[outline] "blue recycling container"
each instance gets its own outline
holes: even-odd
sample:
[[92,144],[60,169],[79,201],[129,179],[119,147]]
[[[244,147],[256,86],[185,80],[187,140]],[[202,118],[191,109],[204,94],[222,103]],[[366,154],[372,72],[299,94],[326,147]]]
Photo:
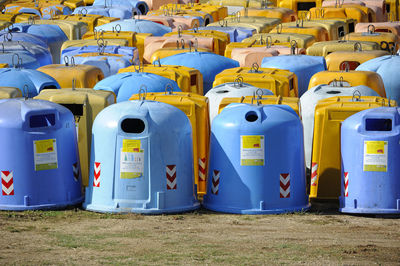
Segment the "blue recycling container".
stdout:
[[129,212],[155,214],[183,212],[193,210],[199,207],[194,184],[193,171],[192,134],[190,122],[184,113],[175,107],[164,103],[144,100],[145,101],[129,101],[115,104],[106,108],[98,114],[93,125],[92,146],[89,185],[86,189],[86,198],[83,205],[86,210],[104,212]]
[[112,31],[117,29],[121,31],[131,31],[139,33],[150,33],[154,36],[161,36],[172,31],[171,28],[152,21],[139,19],[127,19],[123,20],[115,21],[95,27],[96,31]]
[[121,6],[127,8],[134,8],[138,10],[143,15],[148,14],[146,13],[150,10],[146,2],[145,1],[135,0],[95,0],[93,4],[93,6],[98,6],[107,7],[112,6],[110,7]]
[[108,77],[117,74],[120,69],[125,68],[132,65],[129,58],[118,55],[112,54],[97,54],[89,53],[87,54],[79,54],[74,56],[75,64],[81,64],[92,65],[97,67],[101,69],[105,77]]
[[[139,53],[137,48],[135,47],[131,47],[115,45],[111,45],[109,46],[105,46],[103,51],[100,51],[106,54],[120,55],[128,61],[131,60],[136,60],[134,63],[138,65],[140,63],[139,58]],[[98,53],[99,51],[99,46],[90,45],[88,46],[69,47],[61,51],[61,56],[60,61],[62,61],[63,60],[65,56],[70,57],[75,56],[79,54],[92,53]]]
[[167,78],[152,73],[140,72],[127,72],[114,75],[106,78],[97,83],[94,88],[96,90],[105,90],[114,92],[117,96],[117,102],[128,101],[133,94],[138,94],[141,88],[146,88],[147,92],[165,92],[168,85],[171,86],[173,91],[181,91],[176,82]]
[[82,6],[75,9],[74,8],[73,14],[80,15],[80,14],[85,15],[85,14],[98,15],[108,17],[115,17],[120,19],[121,20],[132,18],[133,15],[137,15],[132,12],[133,8],[124,6],[106,6],[108,7],[100,6]]
[[293,109],[285,105],[255,105],[234,103],[227,106],[213,121],[211,131],[210,162],[208,180],[207,193],[204,197],[204,207],[213,211],[244,214],[269,214],[307,210],[310,206],[306,192],[306,183],[302,124],[298,116]]
[[[18,67],[26,69],[36,69],[40,67],[40,64],[37,59],[33,56],[28,54],[22,53],[18,53],[18,54],[10,52],[6,52],[4,53],[0,53],[0,63],[6,64],[10,67]],[[20,59],[17,61],[18,57]]]
[[343,123],[341,129],[342,180],[341,181],[340,211],[344,213],[377,214],[400,214],[400,167],[399,163],[400,157],[400,149],[399,145],[400,141],[400,108],[394,107],[379,107],[381,108],[368,109],[355,114],[346,119]]
[[185,52],[187,53],[182,53],[163,58],[159,61],[163,65],[177,65],[189,67],[194,68],[200,71],[203,77],[203,90],[205,95],[211,88],[216,75],[226,69],[231,68],[239,67],[239,63],[235,60],[219,55],[213,53],[205,52]]
[[83,199],[81,191],[81,178],[74,116],[67,108],[51,102],[39,100],[9,99],[0,101],[0,149],[4,152],[0,153],[0,175],[2,186],[0,197],[0,210],[23,210],[56,209],[81,203]]
[[49,49],[47,43],[40,38],[34,35],[28,33],[20,32],[0,32],[0,40],[11,41],[20,41],[30,43],[44,47],[45,49]]
[[57,81],[50,76],[42,72],[36,70],[30,69],[8,68],[0,68],[0,76],[1,86],[8,87],[13,87],[17,88],[21,91],[23,96],[31,98],[38,95],[42,90],[47,89],[59,89],[61,88]]
[[1,43],[0,48],[3,51],[7,53],[16,53],[20,55],[27,54],[35,58],[41,66],[46,66],[44,65],[52,64],[53,60],[50,51],[42,46],[31,43],[19,41],[7,41]]
[[311,77],[318,72],[327,70],[326,62],[324,57],[320,56],[299,55],[286,55],[278,56],[264,57],[262,61],[261,67],[266,68],[276,68],[288,70],[296,74],[298,81],[298,85],[299,97],[303,95],[308,89],[308,87]]
[[384,84],[386,95],[389,98],[395,100],[400,104],[400,81],[399,77],[400,69],[400,55],[398,54],[396,55],[390,55],[378,57],[367,61],[358,66],[355,70],[364,71],[372,71],[378,73],[382,78]]

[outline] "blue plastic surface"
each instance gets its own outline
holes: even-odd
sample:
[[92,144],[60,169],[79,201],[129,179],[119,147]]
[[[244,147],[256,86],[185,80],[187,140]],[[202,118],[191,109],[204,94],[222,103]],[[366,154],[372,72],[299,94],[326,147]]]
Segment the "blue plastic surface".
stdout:
[[19,41],[26,42],[38,45],[44,47],[45,49],[49,49],[47,43],[40,38],[34,35],[28,33],[20,32],[12,32],[10,33],[0,32],[0,40],[9,41]]
[[114,6],[121,6],[134,8],[138,10],[143,15],[147,14],[149,10],[147,3],[145,1],[135,0],[95,0],[93,4],[93,6],[101,6],[105,7],[109,6],[113,7]]
[[27,54],[35,58],[38,62],[40,66],[44,66],[50,64],[52,64],[52,55],[51,55],[49,50],[41,46],[34,44],[26,42],[18,41],[8,41],[6,42],[2,42],[0,46],[0,47],[4,52],[9,53],[15,53],[20,55],[23,54]]
[[[131,101],[119,103],[109,106],[99,113],[94,122],[93,130],[89,185],[86,189],[86,197],[83,207],[88,210],[102,212],[130,212],[155,214],[183,212],[193,210],[200,206],[196,198],[193,175],[192,134],[190,122],[184,113],[175,107],[164,103],[144,100],[146,101]],[[127,133],[123,126],[128,119],[135,119],[144,123],[144,128],[135,127],[134,133]],[[123,150],[123,144],[136,141],[141,146],[127,152]],[[130,168],[122,166],[133,160],[137,162],[136,167]],[[131,174],[136,172],[136,177],[126,177],[125,173]],[[167,184],[167,173],[171,179]]]
[[[5,152],[0,153],[0,177],[2,181],[2,190],[0,196],[0,210],[6,210],[58,209],[70,205],[74,205],[82,202],[80,169],[74,116],[67,108],[51,102],[38,100],[9,99],[0,101],[0,149]],[[53,142],[51,146],[45,146],[45,153],[41,152],[39,147],[41,143],[34,143],[40,140],[48,140]],[[53,167],[45,167],[46,162],[53,165]],[[78,171],[78,175],[74,175],[74,166]]]
[[126,58],[122,56],[116,55],[109,55],[103,54],[105,55],[80,56],[74,56],[75,63],[77,64],[81,64],[92,65],[97,67],[101,69],[104,74],[105,77],[108,77],[118,73],[119,69],[127,67],[133,64]]
[[212,26],[209,26],[205,27],[200,27],[197,29],[202,30],[213,30],[228,33],[230,36],[230,42],[240,42],[244,39],[251,37],[252,35],[256,33],[256,30],[254,29],[243,27],[232,27]]
[[[50,76],[42,72],[30,69],[6,68],[2,68],[0,71],[0,78],[2,86],[11,87],[15,87],[21,90],[23,96],[33,97],[39,95],[40,91],[46,88],[59,89],[60,87],[56,80]],[[25,94],[28,90],[28,95]]]
[[182,53],[167,57],[160,60],[162,65],[177,65],[189,67],[194,68],[200,71],[203,76],[203,88],[204,94],[208,92],[211,89],[216,75],[226,69],[231,68],[239,67],[239,63],[235,60],[211,53],[205,52],[188,52],[186,53]]
[[[300,119],[293,109],[285,105],[269,105],[261,106],[235,103],[227,106],[213,121],[211,132],[210,161],[207,193],[204,197],[203,205],[208,209],[221,212],[247,214],[266,214],[301,211],[310,208],[306,191],[306,184],[303,141],[303,129]],[[258,141],[252,142],[250,138],[258,138]],[[242,142],[247,144],[243,147]]]
[[166,91],[166,87],[169,83],[174,91],[181,91],[176,82],[167,78],[155,74],[143,72],[127,72],[114,75],[104,79],[97,83],[94,88],[96,90],[105,90],[114,92],[117,96],[117,102],[120,102],[129,100],[133,94],[138,94],[143,85],[144,85],[148,92],[162,92]]
[[[34,57],[28,54],[23,53],[19,53],[18,55],[14,53],[0,53],[0,63],[4,63],[8,64],[9,67],[13,67],[20,66],[21,68],[30,69],[36,69],[40,67],[38,60]],[[18,62],[17,61],[18,56],[22,61]]]
[[[139,64],[139,56],[138,51],[136,47],[119,46],[113,45],[109,45],[111,46],[106,46],[104,50],[104,53],[121,55],[128,61],[134,59],[132,58],[136,58],[136,64]],[[99,52],[99,47],[97,46],[82,46],[78,47],[69,47],[63,50],[62,49],[60,60],[61,62],[65,56],[70,57],[80,54],[89,53],[95,53]]]
[[105,6],[83,6],[81,7],[77,7],[73,12],[73,14],[86,14],[99,15],[107,17],[115,17],[120,19],[120,20],[132,18],[133,14],[132,9],[131,7],[121,6],[103,7]]
[[370,71],[377,72],[382,78],[385,88],[387,98],[395,100],[399,103],[400,101],[400,81],[399,77],[400,69],[400,55],[391,56],[393,55],[388,55],[372,59],[358,66],[355,70],[366,71]]
[[[342,176],[341,184],[342,190],[340,198],[340,211],[346,213],[381,214],[400,214],[400,177],[399,179],[400,167],[399,161],[400,155],[400,121],[399,108],[393,107],[381,107],[372,109],[365,110],[351,116],[342,123],[341,134]],[[345,181],[349,185],[345,186]]]
[[298,81],[298,89],[299,97],[303,95],[308,89],[309,82],[312,76],[316,73],[327,70],[326,62],[324,57],[317,56],[301,55],[283,55],[278,57],[274,56],[268,57],[264,57],[262,61],[261,67],[268,68],[276,68],[288,70],[296,74]]
[[[104,30],[105,31],[111,31],[115,30],[116,25],[120,25],[120,31],[131,31],[139,33],[150,33],[154,36],[162,36],[167,33],[171,32],[171,28],[152,21],[147,20],[135,19],[124,19],[126,20],[114,21],[94,28],[98,31]],[[116,27],[119,29],[119,26]]]

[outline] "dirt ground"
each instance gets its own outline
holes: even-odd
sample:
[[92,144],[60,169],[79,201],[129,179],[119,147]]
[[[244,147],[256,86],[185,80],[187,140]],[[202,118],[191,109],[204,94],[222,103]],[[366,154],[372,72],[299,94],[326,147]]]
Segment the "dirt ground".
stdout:
[[71,209],[63,211],[0,212],[0,265],[74,264],[78,265],[105,264],[117,265],[132,264],[156,265],[186,264],[215,264],[244,265],[276,264],[365,265],[377,264],[390,265],[400,265],[400,218],[366,217],[344,215],[331,210],[305,212],[296,214],[268,215],[260,216],[219,214],[202,209],[195,212],[173,215],[150,216],[129,214],[125,215],[98,214],[77,209]]

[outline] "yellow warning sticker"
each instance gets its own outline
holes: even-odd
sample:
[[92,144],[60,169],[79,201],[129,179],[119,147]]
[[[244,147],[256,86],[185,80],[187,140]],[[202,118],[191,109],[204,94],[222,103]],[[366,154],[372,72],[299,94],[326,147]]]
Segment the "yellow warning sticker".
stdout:
[[120,178],[125,179],[137,178],[143,176],[144,166],[144,152],[141,148],[141,140],[123,139],[121,152],[120,159]]
[[37,140],[33,142],[34,146],[34,155],[35,171],[48,170],[53,169],[57,169],[58,167],[57,150],[56,139],[48,139],[44,140]]
[[387,167],[388,155],[387,151],[388,147],[388,142],[386,141],[364,141],[364,146],[363,167],[363,171],[386,172],[387,172]]
[[262,166],[264,165],[265,157],[264,140],[264,136],[262,135],[242,135],[241,138],[241,149],[240,153],[241,165],[246,166]]

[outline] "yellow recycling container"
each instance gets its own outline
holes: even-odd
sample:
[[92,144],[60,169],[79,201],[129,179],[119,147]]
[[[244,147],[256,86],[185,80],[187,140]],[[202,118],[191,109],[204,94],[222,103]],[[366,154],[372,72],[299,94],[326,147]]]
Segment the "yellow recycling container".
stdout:
[[251,96],[233,97],[227,97],[222,99],[219,106],[219,113],[228,105],[232,103],[245,103],[249,104],[270,105],[286,105],[290,106],[300,117],[299,109],[299,105],[300,99],[297,97],[286,97],[270,95],[261,96],[263,95],[255,97]]
[[95,66],[91,65],[79,64],[81,65],[76,65],[71,57],[71,63],[68,62],[68,58],[64,58],[66,64],[52,64],[40,67],[37,70],[42,72],[54,78],[58,83],[62,89],[75,87],[76,88],[93,88],[100,80],[104,79],[104,75],[101,69]]
[[[159,10],[172,9],[185,10],[200,11],[205,12],[211,15],[213,19],[213,21],[218,21],[228,16],[228,10],[226,6],[219,5],[215,5],[203,3],[189,3],[185,5],[183,4],[176,4],[171,3],[163,5],[159,8]],[[153,7],[154,10],[157,9]]]
[[380,46],[376,42],[358,41],[344,41],[340,40],[338,41],[316,42],[311,46],[307,48],[307,55],[318,56],[322,56],[326,57],[329,54],[336,51],[354,51],[356,46],[361,46],[361,50],[365,51],[376,50],[380,50]]
[[221,24],[229,27],[230,26],[234,26],[245,27],[255,29],[257,33],[266,33],[270,31],[277,25],[280,23],[280,19],[251,16],[246,17],[240,16],[240,13],[235,13],[237,14],[236,16],[226,17],[222,22],[220,21],[209,24],[211,26],[221,26]]
[[34,98],[37,99],[46,100],[60,104],[71,110],[75,118],[79,152],[80,162],[82,173],[82,182],[83,186],[88,186],[90,154],[91,150],[92,128],[93,123],[98,113],[108,106],[115,103],[116,97],[113,92],[100,90],[86,89],[80,88],[78,89],[64,89],[60,90],[54,89],[42,90],[39,95]]
[[155,51],[152,55],[150,59],[150,63],[153,63],[158,60],[170,56],[177,54],[183,53],[196,51],[197,50],[199,52],[213,52],[209,49],[203,48],[196,48],[198,49],[192,48],[185,48],[177,47],[175,48],[162,48]]
[[6,63],[1,63],[0,66],[0,68],[7,68],[10,66]]
[[[312,17],[310,18],[319,17],[325,19],[354,19],[357,23],[360,22],[369,22],[368,14],[367,14],[362,10],[360,8],[354,7],[325,7],[321,8],[311,8],[310,11]],[[320,15],[315,15],[317,14],[322,14]]]
[[365,109],[374,108],[385,106],[396,106],[396,101],[389,101],[385,98],[369,96],[364,96],[360,97],[354,96],[342,96],[324,99],[319,101],[315,109],[314,131],[313,142],[311,173],[310,200],[338,199],[340,195],[341,165],[340,142],[340,128],[343,121],[350,116]]
[[18,88],[10,87],[0,87],[0,99],[18,98],[23,96],[21,92]]
[[336,71],[345,70],[347,66],[350,70],[354,70],[361,64],[369,60],[382,56],[390,54],[386,51],[380,50],[364,51],[360,51],[356,49],[356,51],[337,51],[331,53],[325,57],[328,71]]
[[322,71],[313,75],[310,80],[308,90],[318,85],[325,84],[329,85],[333,82],[338,82],[342,86],[348,86],[353,87],[361,85],[367,86],[377,92],[381,97],[386,97],[385,87],[382,79],[380,75],[375,72],[367,71]]
[[77,8],[78,7],[86,5],[84,4],[86,3],[82,0],[67,0],[63,2],[63,6],[64,5],[72,9],[73,10]]
[[293,10],[297,13],[299,17],[305,13],[307,13],[311,8],[320,7],[322,6],[322,1],[324,0],[277,0],[277,6],[279,7],[288,8]]
[[285,33],[263,33],[259,34],[255,34],[252,36],[248,38],[242,40],[242,43],[254,43],[254,41],[256,41],[255,43],[265,43],[267,38],[271,38],[271,40],[272,44],[279,45],[290,44],[293,40],[296,41],[298,49],[299,48],[307,48],[312,45],[315,41],[315,37],[312,35],[305,34]]
[[303,23],[300,21],[298,21],[294,23],[285,23],[278,25],[275,29],[271,30],[271,33],[288,33],[305,34],[314,36],[317,42],[328,41],[329,41],[329,33],[324,27],[316,25],[311,25],[307,26]]
[[[329,40],[337,40],[347,32],[346,30],[347,28],[346,22],[339,20],[304,20],[300,22],[301,25],[306,27],[311,26],[309,27],[318,26],[325,28],[328,32]],[[291,22],[290,24],[286,24],[289,25],[296,26],[296,22]]]
[[396,52],[399,47],[398,43],[399,41],[399,37],[395,34],[387,32],[375,32],[375,26],[371,24],[368,28],[367,32],[357,32],[349,33],[345,38],[349,40],[358,41],[364,41],[375,42],[379,44],[382,50],[386,50],[391,51],[391,48],[394,47]]
[[54,16],[52,19],[68,21],[77,21],[86,23],[88,27],[88,31],[93,31],[94,29],[97,25],[97,21],[99,17],[103,17],[99,15],[93,15],[89,16],[85,15],[57,15],[59,16]]
[[183,92],[194,93],[201,95],[203,95],[203,78],[201,73],[197,69],[191,68],[184,66],[166,65],[162,65],[157,62],[153,64],[141,66],[132,66],[125,68],[120,69],[118,73],[130,72],[134,72],[139,71],[156,74],[170,79],[175,81]]
[[[86,40],[69,40],[63,43],[62,47],[61,48],[61,54],[63,50],[68,48],[71,47],[76,47],[91,46],[95,46],[99,44],[99,41],[95,39],[90,39]],[[111,45],[120,46],[128,46],[128,40],[120,39],[107,39],[106,41],[108,46],[113,46]]]
[[292,97],[297,97],[298,93],[297,78],[295,74],[287,70],[276,69],[268,68],[259,68],[257,64],[254,64],[253,67],[239,67],[235,68],[227,69],[217,74],[213,83],[213,87],[217,86],[224,83],[230,82],[234,82],[238,77],[242,77],[244,83],[247,83],[259,88],[269,89],[273,93],[277,96]]
[[[197,191],[199,196],[202,197],[206,192],[206,185],[208,169],[210,127],[208,109],[208,98],[200,95],[183,92],[174,92],[168,91],[164,93],[147,93],[145,97],[148,100],[163,102],[174,106],[178,108],[186,114],[190,121],[192,126],[193,142],[193,150],[194,170],[195,182],[197,185]],[[138,94],[131,96],[130,100],[138,100],[142,97]]]
[[242,17],[251,16],[257,16],[269,18],[275,18],[280,19],[281,23],[287,22],[296,21],[297,17],[297,14],[292,9],[286,8],[281,8],[274,7],[270,8],[247,8],[240,11],[240,13]]

